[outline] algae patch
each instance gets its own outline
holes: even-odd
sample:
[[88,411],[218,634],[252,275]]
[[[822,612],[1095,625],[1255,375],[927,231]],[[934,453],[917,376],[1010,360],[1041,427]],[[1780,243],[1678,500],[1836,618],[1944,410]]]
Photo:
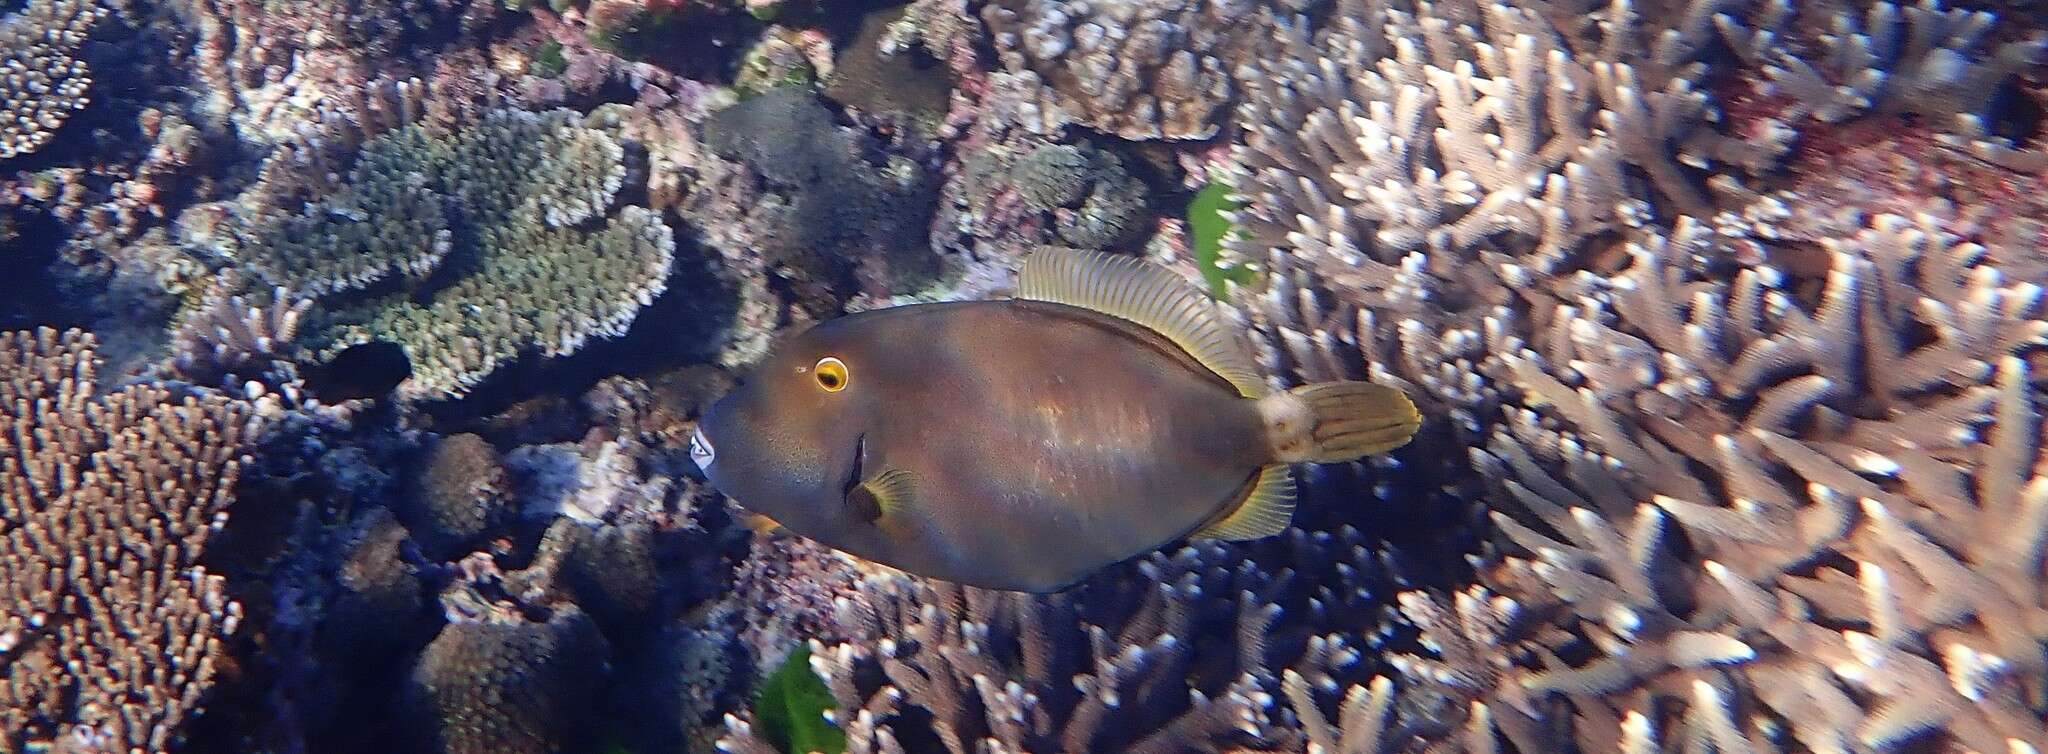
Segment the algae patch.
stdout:
[[824,719],[825,712],[836,708],[836,703],[825,684],[809,667],[810,651],[806,645],[793,651],[781,666],[761,684],[755,703],[755,719],[770,743],[780,751],[798,754],[817,752],[824,754],[842,754],[846,747],[846,737],[842,731]]
[[1231,187],[1224,183],[1212,182],[1199,191],[1189,204],[1187,210],[1188,228],[1197,263],[1213,296],[1221,298],[1227,295],[1228,284],[1246,285],[1253,281],[1255,275],[1251,269],[1237,265],[1224,266],[1220,259],[1222,240],[1238,231],[1222,213],[1242,208],[1242,203],[1230,199]]

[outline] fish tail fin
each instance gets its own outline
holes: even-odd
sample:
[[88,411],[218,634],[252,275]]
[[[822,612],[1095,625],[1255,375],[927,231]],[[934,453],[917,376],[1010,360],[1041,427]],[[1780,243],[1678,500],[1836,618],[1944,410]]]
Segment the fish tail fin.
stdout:
[[1412,401],[1399,388],[1359,381],[1337,381],[1309,384],[1259,399],[1258,408],[1264,419],[1276,461],[1284,462],[1338,463],[1393,450],[1407,444],[1421,426],[1421,415]]

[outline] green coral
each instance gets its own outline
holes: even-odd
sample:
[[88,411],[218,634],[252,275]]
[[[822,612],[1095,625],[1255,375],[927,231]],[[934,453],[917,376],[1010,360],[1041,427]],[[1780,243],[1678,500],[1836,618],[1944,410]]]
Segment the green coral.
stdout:
[[836,702],[822,680],[810,668],[810,651],[808,647],[799,647],[761,684],[753,712],[767,740],[779,750],[793,754],[820,752],[824,754],[842,754],[847,744],[845,733],[825,720],[824,712],[837,709]]
[[656,212],[633,206],[611,209],[625,176],[624,148],[613,135],[568,109],[541,113],[502,109],[454,131],[416,123],[366,142],[345,188],[336,196],[257,233],[248,260],[274,282],[317,295],[375,286],[378,296],[351,302],[329,296],[309,329],[311,343],[327,352],[376,339],[401,345],[414,367],[414,378],[400,389],[415,397],[455,398],[498,367],[527,352],[554,357],[573,353],[592,337],[622,334],[642,308],[664,289],[674,253],[672,233]]
[[567,71],[568,65],[567,60],[563,53],[564,47],[560,42],[549,41],[543,44],[536,55],[533,65],[535,72],[544,77],[552,78],[560,76]]

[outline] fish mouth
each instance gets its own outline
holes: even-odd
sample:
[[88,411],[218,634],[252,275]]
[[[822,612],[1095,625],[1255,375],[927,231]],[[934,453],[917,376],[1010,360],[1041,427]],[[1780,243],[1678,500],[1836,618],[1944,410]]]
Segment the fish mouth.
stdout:
[[716,456],[715,448],[704,433],[700,425],[694,431],[690,441],[689,454],[692,461],[703,471],[708,474]]

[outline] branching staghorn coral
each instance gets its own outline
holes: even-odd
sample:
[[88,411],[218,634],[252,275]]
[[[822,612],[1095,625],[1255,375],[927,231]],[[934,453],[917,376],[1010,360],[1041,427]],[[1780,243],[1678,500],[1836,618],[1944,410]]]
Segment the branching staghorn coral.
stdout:
[[[303,316],[313,303],[309,298],[294,298],[281,289],[272,289],[268,294],[228,295],[218,288],[201,294],[198,301],[172,327],[170,368],[180,377],[203,385],[229,387],[237,377],[254,378],[268,371],[272,363],[284,357],[296,337]],[[229,290],[237,284],[230,282],[220,288]]]
[[[1382,626],[1382,589],[1390,580],[1382,551],[1355,528],[1330,531],[1293,530],[1254,549],[1209,542],[1155,554],[1135,565],[1100,575],[1078,590],[1049,596],[964,588],[856,562],[820,569],[815,559],[794,561],[786,597],[764,607],[805,607],[814,615],[819,591],[836,592],[837,614],[811,643],[813,668],[830,686],[839,704],[832,718],[848,735],[851,752],[1163,752],[1261,750],[1298,751],[1308,744],[1301,718],[1275,704],[1283,680],[1273,670],[1286,661],[1322,687],[1357,680],[1371,665],[1360,650]],[[772,751],[745,720],[732,716],[722,750],[744,754]],[[832,578],[827,591],[810,582],[822,573]]]
[[[1707,95],[1696,88],[1706,67],[1695,59],[1721,39],[1712,21],[1734,26],[1724,0],[1697,0],[1673,29],[1640,29],[1634,6],[1620,1],[1597,11],[1602,31],[1599,47],[1551,26],[1548,3],[1478,5],[1459,1],[1405,5],[1361,1],[1348,2],[1328,29],[1312,35],[1302,19],[1281,27],[1288,53],[1266,63],[1239,114],[1249,133],[1228,180],[1252,205],[1234,218],[1249,237],[1236,247],[1256,261],[1265,248],[1295,248],[1306,256],[1356,264],[1359,256],[1390,265],[1408,251],[1433,248],[1468,249],[1498,234],[1518,238],[1537,272],[1548,271],[1588,236],[1626,223],[1632,197],[1653,197],[1675,210],[1705,216],[1715,203],[1696,183],[1740,194],[1728,180],[1705,181],[1686,167],[1728,164],[1747,169],[1766,167],[1780,145],[1742,145],[1705,127],[1715,113]],[[1639,187],[1626,171],[1638,171],[1650,181]]]
[[91,77],[86,63],[76,56],[95,24],[109,11],[96,0],[29,0],[21,10],[0,19],[0,161],[37,151],[71,115],[86,106]]
[[1785,48],[1773,48],[1763,71],[1776,89],[1796,101],[1789,117],[1808,115],[1832,123],[1865,114],[1916,113],[1971,135],[1986,132],[1993,100],[2007,80],[2040,61],[2048,38],[2020,39],[1994,43],[1986,41],[1998,22],[1993,12],[1944,7],[1937,0],[1923,0],[1917,4],[1874,2],[1855,6],[1823,2],[1816,7],[1828,32],[1818,35],[1819,54],[1812,61]]
[[[1248,206],[1228,214],[1237,232],[1225,241],[1226,263],[1265,267],[1270,283],[1242,300],[1264,338],[1268,370],[1292,380],[1361,377],[1409,385],[1472,431],[1489,420],[1500,354],[1519,348],[1521,306],[1515,291],[1533,292],[1553,270],[1582,263],[1591,243],[1606,234],[1672,211],[1711,213],[1715,204],[1749,195],[1728,173],[1765,169],[1783,147],[1781,135],[1743,144],[1709,127],[1716,108],[1701,87],[1707,51],[1747,37],[1727,1],[1697,0],[1666,29],[1647,28],[1627,1],[1595,9],[1557,4],[1403,3],[1351,0],[1319,31],[1298,17],[1278,23],[1282,49],[1250,76],[1238,117],[1247,135],[1220,176]],[[1590,30],[1552,26],[1558,18],[1584,23]]]
[[140,384],[100,394],[92,335],[47,330],[0,335],[0,752],[30,752],[54,744],[57,750],[165,752],[179,741],[179,726],[202,709],[227,641],[241,620],[241,608],[226,595],[222,579],[196,564],[210,536],[223,525],[247,451],[260,428],[256,404],[217,395]]
[[[1247,656],[1196,657],[1194,621],[1218,616],[1193,605],[1201,593],[1193,573],[1185,584],[1163,583],[1127,626],[1097,625],[1068,600],[969,588],[878,573],[862,583],[862,601],[842,600],[841,626],[859,626],[863,641],[831,646],[814,644],[812,663],[840,702],[836,723],[848,733],[850,752],[901,752],[905,737],[933,735],[950,752],[1208,751],[1237,740],[1254,740],[1266,730],[1266,708],[1254,673],[1263,671],[1260,637],[1276,614],[1248,601],[1236,635],[1253,641]],[[1260,663],[1237,674],[1221,667],[1215,689],[1191,689],[1186,679],[1197,661],[1222,660],[1226,666],[1242,659]],[[749,754],[774,750],[752,737],[749,724],[731,718],[724,750]],[[913,706],[931,714],[928,732],[900,715]],[[1220,615],[1234,619],[1240,612],[1226,608]]]
[[[1495,523],[1521,554],[1489,568],[1484,589],[1459,596],[1455,608],[1416,594],[1403,603],[1437,657],[1406,660],[1409,677],[1470,709],[1465,734],[1476,750],[1496,730],[1523,751],[1554,750],[1561,734],[1588,751],[1626,751],[1682,742],[1711,743],[1720,750],[1888,751],[1926,736],[1978,751],[2038,748],[2048,742],[2038,706],[2045,677],[2041,547],[2048,534],[2035,383],[2026,358],[2048,343],[2040,285],[2008,281],[1985,261],[1989,250],[1940,230],[1932,217],[1879,216],[1860,234],[1823,245],[1828,267],[1812,276],[1766,264],[1714,274],[1695,262],[1724,240],[1694,222],[1629,243],[1629,267],[1609,278],[1577,277],[1583,295],[1560,307],[1530,347],[1505,358],[1518,394],[1494,438],[1473,460],[1501,489]],[[1509,647],[1505,654],[1471,651],[1486,644]]]

